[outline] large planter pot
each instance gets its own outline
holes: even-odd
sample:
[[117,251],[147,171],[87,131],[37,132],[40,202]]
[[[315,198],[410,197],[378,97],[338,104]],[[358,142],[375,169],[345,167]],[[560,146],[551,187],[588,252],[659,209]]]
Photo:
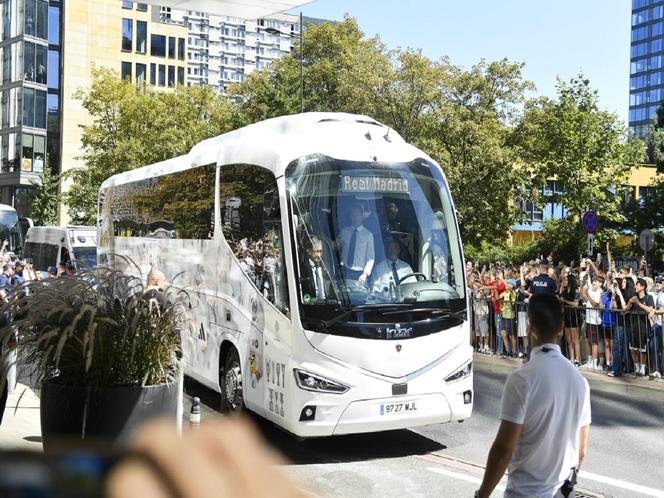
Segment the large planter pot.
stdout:
[[[158,417],[168,417],[172,419],[175,428],[176,422],[178,395],[178,383],[143,387],[129,386],[98,388],[91,391],[87,409],[84,438],[119,444],[124,443],[136,429],[149,420]],[[47,451],[60,441],[68,440],[70,443],[83,437],[83,425],[86,397],[85,387],[60,385],[50,379],[42,383],[40,406],[40,413],[43,447]]]

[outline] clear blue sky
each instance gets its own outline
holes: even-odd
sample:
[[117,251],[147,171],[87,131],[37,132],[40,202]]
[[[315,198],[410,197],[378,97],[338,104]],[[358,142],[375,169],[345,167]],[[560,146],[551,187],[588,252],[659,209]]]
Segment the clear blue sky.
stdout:
[[582,71],[599,93],[601,107],[617,113],[626,125],[628,110],[629,58],[631,2],[627,0],[478,0],[472,1],[430,0],[318,0],[302,8],[304,15],[340,21],[346,12],[356,18],[363,31],[370,36],[377,34],[390,48],[403,47],[419,48],[433,60],[447,54],[454,64],[469,67],[481,59],[494,60],[506,57],[512,61],[525,62],[524,76],[536,84],[538,94],[554,96],[556,76],[566,80]]

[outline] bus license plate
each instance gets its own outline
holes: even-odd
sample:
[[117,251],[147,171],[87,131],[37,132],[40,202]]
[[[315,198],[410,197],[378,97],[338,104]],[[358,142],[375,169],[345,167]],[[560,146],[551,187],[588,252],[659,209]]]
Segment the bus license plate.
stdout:
[[380,404],[380,415],[390,415],[400,413],[412,412],[417,410],[417,406],[414,400],[409,402],[399,402],[384,404]]

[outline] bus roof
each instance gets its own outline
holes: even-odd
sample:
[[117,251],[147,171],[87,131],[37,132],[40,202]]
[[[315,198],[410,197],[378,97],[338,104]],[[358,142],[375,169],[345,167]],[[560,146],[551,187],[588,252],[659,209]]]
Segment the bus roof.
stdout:
[[13,207],[5,204],[0,204],[0,211],[7,211],[14,212],[17,210]]
[[343,160],[396,162],[412,160],[419,157],[429,159],[427,155],[407,143],[392,129],[367,116],[342,113],[320,113],[316,112],[278,117],[259,122],[203,141],[193,146],[188,154],[116,175],[106,180],[100,188],[104,188],[180,171],[209,164],[253,164],[271,170],[276,177],[282,176],[289,163],[300,157],[317,153]]

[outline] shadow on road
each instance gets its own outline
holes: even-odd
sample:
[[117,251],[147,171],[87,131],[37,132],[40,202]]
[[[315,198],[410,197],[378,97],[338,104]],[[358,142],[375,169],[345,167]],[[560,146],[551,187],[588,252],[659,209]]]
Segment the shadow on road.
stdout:
[[[361,461],[386,458],[395,458],[413,455],[419,455],[444,450],[445,446],[427,437],[408,430],[400,430],[375,433],[300,440],[268,421],[254,414],[248,415],[268,443],[294,464],[308,464]],[[215,410],[219,409],[219,394],[186,377],[184,385],[185,393],[191,396],[198,396],[202,403]]]

